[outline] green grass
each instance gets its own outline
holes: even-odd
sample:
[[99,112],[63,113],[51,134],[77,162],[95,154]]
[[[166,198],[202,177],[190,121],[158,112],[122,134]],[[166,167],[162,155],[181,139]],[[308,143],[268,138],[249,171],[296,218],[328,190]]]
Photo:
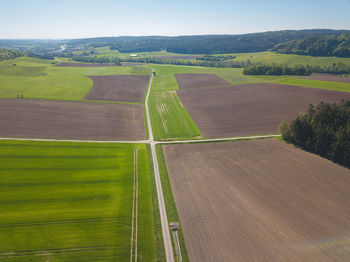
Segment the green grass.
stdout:
[[283,84],[293,85],[309,87],[337,91],[350,92],[350,84],[348,83],[337,82],[325,81],[311,80],[307,79],[293,78],[286,78],[284,79],[276,80],[275,82]]
[[128,261],[130,254],[132,195],[133,159],[134,149],[138,148],[139,162],[139,209],[138,232],[138,255],[140,261],[155,261],[157,255],[152,202],[152,193],[150,185],[151,177],[151,171],[149,164],[147,145],[75,143],[0,141],[0,148],[0,261]]
[[201,133],[184,107],[181,102],[177,95],[175,91],[169,91],[165,92],[152,92],[150,99],[150,111],[152,124],[154,135],[156,139],[164,139],[187,138],[193,138],[200,137]]
[[[164,51],[143,52],[123,53],[118,52],[120,51],[114,50],[110,50],[110,46],[105,46],[103,47],[98,47],[94,49],[95,53],[94,52],[94,56],[101,57],[111,57],[109,58],[117,57],[121,59],[125,59],[130,58],[131,53],[132,54],[138,54],[138,57],[144,58],[147,57],[171,56],[180,56],[187,55],[189,54],[184,54],[172,53]],[[90,52],[87,50],[83,51],[73,51],[73,54],[78,55],[80,55],[84,52]]]
[[[23,94],[25,98],[38,99],[66,100],[75,101],[82,101],[93,86],[93,81],[85,76],[96,75],[121,75],[148,74],[151,72],[149,68],[143,67],[83,67],[79,68],[67,67],[54,67],[51,63],[47,63],[47,60],[20,58],[4,63],[0,62],[0,98],[14,98],[19,94]],[[17,66],[11,65],[15,62]]]
[[270,64],[274,63],[279,64],[284,64],[292,66],[294,65],[301,64],[316,65],[321,66],[332,65],[333,63],[342,62],[350,66],[350,58],[326,57],[319,57],[305,56],[289,54],[281,54],[270,52],[258,52],[254,53],[245,53],[225,54],[228,55],[234,55],[237,57],[231,61],[245,61],[249,60],[253,63],[259,63]]

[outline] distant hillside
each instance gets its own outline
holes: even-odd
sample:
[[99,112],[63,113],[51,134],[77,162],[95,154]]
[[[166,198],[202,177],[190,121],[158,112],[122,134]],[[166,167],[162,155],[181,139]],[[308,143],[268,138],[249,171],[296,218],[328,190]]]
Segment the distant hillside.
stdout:
[[24,54],[18,51],[14,50],[7,49],[1,48],[0,49],[0,61],[6,60],[13,59],[17,57],[19,57],[23,55]]
[[[92,47],[98,47],[109,46],[113,49],[125,53],[159,51],[164,50],[175,53],[196,54],[244,53],[266,51],[273,48],[278,52],[289,52],[293,53],[293,46],[299,43],[307,43],[312,39],[332,39],[327,42],[333,42],[332,38],[339,39],[350,36],[350,30],[312,29],[306,30],[290,30],[234,35],[214,35],[180,36],[173,37],[163,36],[132,36],[110,37],[104,37],[80,39],[52,40],[22,40],[0,39],[0,47],[14,49],[21,51],[27,51],[36,55],[52,55],[52,54],[71,57],[73,51],[81,51],[88,50]],[[340,48],[339,50],[335,51],[337,56],[347,56],[347,52]],[[344,45],[339,42],[339,46]]]
[[278,44],[270,50],[283,54],[293,54],[315,56],[327,56],[346,57],[350,57],[350,33],[349,33],[338,36],[334,35],[319,37],[311,37],[304,39],[297,40],[293,40]]
[[316,38],[333,35],[337,37],[343,34],[350,33],[350,31],[344,30],[316,29],[308,30],[291,30],[257,33],[237,35],[212,35],[190,36],[167,37],[161,36],[135,37],[112,37],[96,38],[73,40],[69,41],[68,46],[72,48],[83,45],[86,47],[110,46],[114,49],[124,53],[133,52],[144,52],[165,50],[169,52],[191,54],[233,53],[266,51],[281,43],[293,40],[300,40],[312,37]]

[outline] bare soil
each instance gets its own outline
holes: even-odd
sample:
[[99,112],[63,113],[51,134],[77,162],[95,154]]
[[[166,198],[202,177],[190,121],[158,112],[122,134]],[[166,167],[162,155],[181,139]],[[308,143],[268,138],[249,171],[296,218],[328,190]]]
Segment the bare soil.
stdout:
[[183,229],[190,262],[221,261],[348,261],[350,254],[350,170],[339,166],[325,159],[273,139],[203,144],[172,145],[164,146],[164,150],[173,192]]
[[307,110],[309,104],[317,104],[322,101],[331,102],[341,101],[343,99],[350,99],[350,93],[340,92],[311,88],[271,83],[260,83],[258,84],[250,84],[211,88],[205,88],[181,90],[177,91],[180,98],[185,107],[200,130],[205,137],[223,137],[252,135],[274,133],[278,131],[278,127],[281,121],[290,121],[295,119],[299,112]]
[[112,140],[129,140],[144,139],[145,134],[143,109],[141,105],[134,105],[94,103],[55,101],[25,100],[0,100],[0,137],[38,138],[65,139],[71,139]]
[[57,67],[115,67],[119,65],[111,64],[104,64],[94,63],[96,64],[90,63],[61,63],[54,65]]
[[175,74],[178,84],[180,90],[201,87],[213,87],[226,86],[230,86],[231,84],[218,76],[214,74]]
[[327,74],[323,74],[313,73],[311,76],[299,77],[300,78],[313,80],[326,81],[341,82],[346,83],[350,83],[350,77],[347,77],[339,75]]
[[149,78],[149,75],[112,75],[110,76],[89,76],[89,78],[93,80],[94,84],[92,88],[85,98],[87,100],[115,101],[130,102],[142,102]]

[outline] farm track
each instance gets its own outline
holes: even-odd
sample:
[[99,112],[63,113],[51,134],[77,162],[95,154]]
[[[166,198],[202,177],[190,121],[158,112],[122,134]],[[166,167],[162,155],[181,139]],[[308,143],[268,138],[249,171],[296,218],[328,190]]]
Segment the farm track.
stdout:
[[[138,151],[135,147],[134,154],[134,162],[133,183],[133,194],[132,215],[132,220],[131,239],[130,258],[130,262],[132,262],[134,256],[135,260],[133,261],[137,262],[137,247],[138,227]],[[135,246],[135,251],[134,248],[134,244]]]
[[161,144],[178,144],[195,143],[214,142],[229,141],[240,140],[259,139],[276,137],[280,137],[280,134],[271,134],[273,135],[241,136],[237,137],[237,136],[233,137],[221,138],[194,139],[182,140],[157,141],[145,140],[132,140],[114,141],[92,140],[78,140],[56,139],[52,139],[20,138],[0,137],[0,140],[7,140],[26,141],[30,141],[53,142],[65,142],[88,143],[115,143],[120,144],[118,143],[133,144],[152,144],[152,143],[156,145]]
[[25,257],[28,256],[45,256],[48,254],[61,254],[78,253],[85,252],[104,251],[108,250],[112,251],[116,249],[115,248],[114,246],[91,246],[87,247],[83,247],[65,248],[52,249],[40,250],[32,250],[18,251],[4,252],[0,252],[0,258],[3,256],[7,258]]

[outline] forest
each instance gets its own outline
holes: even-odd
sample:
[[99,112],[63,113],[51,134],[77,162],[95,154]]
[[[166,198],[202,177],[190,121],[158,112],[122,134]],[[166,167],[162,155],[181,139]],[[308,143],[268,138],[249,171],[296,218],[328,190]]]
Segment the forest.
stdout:
[[350,74],[350,67],[343,63],[339,62],[328,66],[320,66],[300,65],[296,65],[291,67],[283,64],[253,64],[245,63],[244,66],[243,74],[248,75],[309,75],[313,73],[341,74]]
[[71,41],[68,46],[73,46],[85,44],[96,47],[101,46],[111,46],[111,50],[118,50],[123,53],[136,52],[145,52],[165,50],[169,52],[188,54],[210,54],[231,53],[254,52],[265,51],[272,48],[281,43],[297,39],[305,39],[311,37],[320,37],[332,35],[337,37],[350,32],[346,30],[311,29],[309,30],[289,30],[269,32],[245,34],[239,35],[205,35],[195,36],[159,37],[155,36],[151,37],[131,37],[99,38]]
[[301,65],[296,65],[292,67],[291,67],[284,65],[274,64],[270,65],[258,64],[253,64],[255,65],[250,65],[245,67],[243,71],[243,74],[248,75],[309,75],[312,73],[312,69],[310,67]]
[[339,36],[332,35],[320,37],[312,37],[304,39],[293,40],[278,44],[270,50],[282,54],[292,54],[314,56],[322,56],[329,57],[327,56],[344,57],[350,57],[350,33],[346,34],[343,34]]
[[12,59],[22,56],[23,56],[23,53],[15,50],[6,49],[4,48],[0,48],[0,61]]
[[303,149],[317,154],[349,168],[350,168],[350,101],[343,101],[337,104],[335,103],[332,104],[323,102],[316,106],[310,105],[306,113],[300,113],[295,120],[288,125],[286,121],[280,124],[280,130],[284,140],[297,146]]

